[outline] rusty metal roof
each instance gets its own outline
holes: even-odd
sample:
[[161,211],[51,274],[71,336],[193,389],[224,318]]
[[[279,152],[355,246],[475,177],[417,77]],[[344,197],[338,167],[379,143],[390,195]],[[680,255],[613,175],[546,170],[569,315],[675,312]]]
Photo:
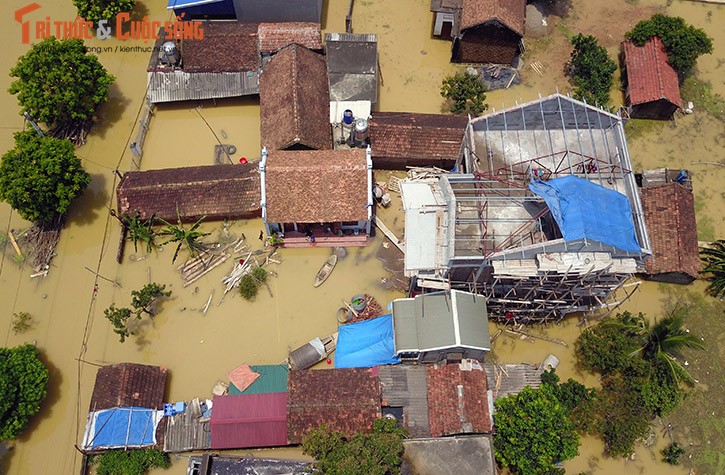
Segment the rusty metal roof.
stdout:
[[367,201],[369,188],[365,150],[361,149],[352,150],[269,151],[266,168],[266,187],[267,221],[281,223],[312,223],[368,220]]
[[623,46],[627,75],[630,103],[635,105],[664,99],[682,108],[682,101],[680,93],[678,75],[674,68],[668,63],[667,54],[660,38],[652,37],[642,46],[637,46],[630,42],[624,42]]
[[249,448],[283,446],[287,444],[287,393],[267,393],[265,394],[245,394],[221,396],[214,396],[211,420],[211,449],[219,449]]
[[265,66],[260,79],[259,91],[260,95],[261,145],[271,150],[294,147],[311,149],[332,149],[332,139],[329,121],[329,90],[325,58],[302,46],[294,44],[279,51]]
[[330,369],[326,370],[298,370],[289,372],[289,388],[287,412],[289,432],[288,436],[290,444],[300,444],[304,435],[324,424],[331,430],[340,432],[348,436],[362,432],[370,432],[374,421],[381,417],[381,402],[380,385],[374,369]]
[[124,406],[161,409],[163,405],[167,376],[167,370],[161,367],[130,363],[122,363],[103,367],[98,370],[91,400],[90,411],[96,411]]

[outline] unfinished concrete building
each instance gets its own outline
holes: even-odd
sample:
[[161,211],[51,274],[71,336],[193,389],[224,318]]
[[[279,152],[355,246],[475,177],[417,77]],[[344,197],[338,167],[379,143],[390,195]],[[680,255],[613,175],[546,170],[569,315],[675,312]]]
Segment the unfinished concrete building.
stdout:
[[470,120],[458,162],[459,174],[443,174],[439,178],[401,181],[401,190],[405,211],[405,272],[424,289],[461,289],[486,295],[490,319],[514,324],[556,321],[571,313],[614,308],[637,287],[627,282],[635,272],[643,270],[645,258],[650,254],[650,243],[628,151],[621,117],[560,94],[554,95]]

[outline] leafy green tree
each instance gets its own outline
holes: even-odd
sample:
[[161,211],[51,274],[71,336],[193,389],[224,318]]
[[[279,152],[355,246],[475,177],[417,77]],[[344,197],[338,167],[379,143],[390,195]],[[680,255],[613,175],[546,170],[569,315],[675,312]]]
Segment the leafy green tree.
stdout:
[[118,13],[123,12],[129,12],[135,7],[135,0],[73,0],[73,3],[76,7],[78,11],[78,16],[97,25],[99,20],[104,19],[109,20],[109,24],[115,24],[115,18]]
[[602,380],[602,390],[598,399],[597,415],[599,420],[597,430],[604,442],[608,455],[613,457],[631,455],[634,451],[635,442],[648,434],[653,414],[648,411],[641,393],[634,384],[621,374],[617,373],[609,376]]
[[454,75],[446,77],[443,81],[441,89],[441,96],[451,102],[451,112],[456,114],[469,113],[475,115],[479,114],[489,107],[484,103],[486,96],[486,88],[476,75],[465,72],[459,72]]
[[597,325],[586,329],[575,342],[579,366],[589,371],[600,373],[604,375],[624,369],[631,363],[631,354],[641,346],[638,337],[644,327],[644,318],[643,314],[633,315],[627,311],[613,318],[605,319]]
[[130,332],[127,327],[127,321],[133,314],[132,310],[126,307],[116,308],[114,303],[111,306],[104,310],[105,317],[110,321],[114,328],[114,332],[119,335],[120,341],[122,344],[129,335],[130,337]]
[[541,376],[542,384],[549,386],[553,394],[565,409],[569,415],[577,430],[588,433],[594,432],[595,414],[594,408],[595,406],[596,390],[586,387],[582,384],[570,378],[564,383],[559,383],[560,379],[553,368],[552,370],[543,372]]
[[680,460],[679,460],[682,455],[684,455],[685,451],[677,442],[673,442],[660,452],[664,455],[663,461],[669,464],[674,465],[679,465]]
[[613,82],[612,76],[616,68],[616,64],[609,56],[605,48],[600,45],[595,37],[579,34],[570,39],[573,49],[567,72],[575,88],[573,92],[575,98],[594,104],[605,106],[610,103],[610,92]]
[[211,233],[203,233],[197,230],[206,217],[202,217],[189,229],[184,228],[178,209],[177,214],[178,224],[174,225],[162,219],[159,220],[166,225],[166,229],[158,234],[171,237],[164,244],[176,242],[177,246],[172,260],[172,264],[176,259],[182,246],[184,246],[188,249],[190,257],[195,257],[197,253],[202,251],[206,248],[199,240],[203,237]]
[[303,440],[302,445],[304,453],[316,459],[316,471],[328,475],[399,475],[402,461],[403,445],[403,440],[406,436],[406,431],[398,427],[394,420],[386,419],[379,419],[374,422],[372,434],[357,434],[348,439],[338,432],[330,430],[324,425],[308,434]]
[[158,299],[171,296],[172,291],[165,291],[166,286],[154,282],[144,285],[143,288],[137,291],[135,290],[131,292],[132,296],[132,306],[137,310],[137,317],[139,317],[142,312],[147,314],[153,316],[150,308]]
[[48,370],[40,358],[39,350],[33,345],[28,344],[12,348],[0,348],[0,440],[8,440],[17,438],[27,425],[31,417],[40,411],[41,404],[47,394]]
[[704,265],[702,272],[710,283],[706,291],[715,298],[725,298],[725,240],[719,240],[711,244],[711,247],[706,247],[700,248],[700,255]]
[[157,468],[168,469],[171,465],[168,454],[156,449],[145,449],[141,450],[111,450],[95,456],[91,460],[91,464],[96,465],[96,475],[143,475],[147,470]]
[[537,390],[527,387],[519,394],[497,399],[494,417],[496,432],[494,443],[495,457],[500,465],[520,474],[540,474],[563,473],[555,464],[573,457],[578,454],[579,437],[565,407],[560,403],[550,385],[545,384]]
[[0,199],[4,200],[25,219],[34,222],[49,222],[68,211],[71,203],[76,197],[80,196],[91,180],[90,176],[83,168],[80,160],[75,156],[73,145],[67,140],[46,137],[42,137],[33,131],[15,133],[15,147],[4,154],[0,166]]
[[704,30],[689,25],[680,17],[671,17],[660,14],[656,14],[648,20],[641,21],[629,32],[624,35],[636,45],[641,46],[654,36],[660,37],[668,55],[668,61],[678,72],[681,78],[689,74],[700,55],[713,53],[713,45],[712,40]]
[[13,82],[8,91],[12,94],[17,94],[19,103],[23,112],[28,112],[34,119],[47,125],[55,137],[66,137],[68,131],[77,127],[88,128],[94,117],[97,107],[108,100],[109,87],[116,79],[108,73],[95,55],[87,54],[87,49],[82,41],[75,39],[59,40],[51,37],[41,42],[33,45],[27,53],[19,58],[16,66],[11,69],[10,75],[18,79]]

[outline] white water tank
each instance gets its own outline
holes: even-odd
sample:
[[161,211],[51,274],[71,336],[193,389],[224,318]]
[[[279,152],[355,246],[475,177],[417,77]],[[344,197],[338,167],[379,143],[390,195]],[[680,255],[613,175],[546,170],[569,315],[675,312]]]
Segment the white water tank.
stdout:
[[355,122],[353,134],[353,141],[355,146],[359,148],[363,148],[367,146],[368,140],[368,123],[367,119],[363,118],[356,118]]
[[159,53],[159,58],[162,63],[175,67],[179,65],[180,61],[180,54],[175,42],[173,41],[167,41],[161,46],[161,50]]

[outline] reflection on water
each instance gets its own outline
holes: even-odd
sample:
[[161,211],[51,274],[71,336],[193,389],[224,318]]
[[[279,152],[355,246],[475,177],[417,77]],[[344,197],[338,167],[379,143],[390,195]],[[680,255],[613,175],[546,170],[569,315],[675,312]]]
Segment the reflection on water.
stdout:
[[[218,306],[223,290],[219,278],[231,268],[231,260],[186,289],[171,263],[172,247],[144,258],[129,245],[122,267],[115,262],[119,231],[117,221],[108,218],[107,207],[114,207],[115,168],[124,171],[132,168],[128,146],[146,85],[145,68],[149,57],[144,53],[101,53],[100,60],[118,80],[111,90],[111,101],[103,107],[87,145],[77,150],[93,180],[88,192],[73,207],[48,279],[29,279],[30,270],[16,266],[6,251],[0,272],[0,318],[7,346],[35,340],[51,366],[51,390],[47,404],[5,462],[9,474],[78,473],[81,458],[74,447],[82,432],[96,370],[94,365],[77,363],[77,356],[96,365],[129,361],[170,367],[168,399],[177,400],[210,395],[211,388],[228,370],[241,363],[277,363],[284,359],[289,349],[336,330],[335,310],[355,293],[368,292],[384,306],[399,294],[383,290],[378,281],[385,273],[375,255],[379,238],[368,249],[353,248],[322,287],[312,289],[313,277],[331,250],[327,249],[285,249],[280,252],[283,264],[270,266],[278,274],[251,304],[232,293]],[[444,105],[438,93],[442,77],[462,67],[449,64],[450,43],[430,38],[432,19],[427,0],[384,2],[356,1],[353,22],[355,31],[379,34],[381,84],[379,110],[393,111],[440,112]],[[198,103],[160,106],[152,120],[141,169],[211,164],[217,140],[237,146],[236,157],[259,158],[259,99],[250,98]],[[644,134],[630,143],[631,154],[638,167],[689,165],[701,206],[698,217],[708,216],[716,232],[724,233],[725,205],[721,194],[723,170],[690,162],[710,159],[720,125],[698,113],[678,120],[677,129],[664,124],[661,133]],[[569,348],[540,341],[531,343],[501,335],[494,345],[495,357],[502,362],[541,362],[550,352],[562,359],[558,371],[563,378],[574,377],[596,386],[596,378],[575,373],[572,345],[580,331],[573,319],[563,324],[536,330],[569,343]],[[125,306],[131,292],[150,280],[168,285],[173,292],[160,314],[123,345],[119,343],[102,311],[113,302]],[[523,85],[489,93],[490,104],[509,106],[567,86],[561,75],[566,50],[561,28],[554,30],[558,39],[531,45],[537,59],[547,67],[544,77],[524,68]],[[585,437],[578,457],[565,465],[569,472],[684,473],[658,462],[658,454],[641,448],[634,462],[604,459],[600,441]],[[594,31],[606,36],[601,12],[632,11],[643,15],[644,7],[664,8],[665,1],[613,2],[605,5],[577,0],[566,27],[573,31]],[[716,49],[725,42],[725,33],[714,26],[725,23],[725,8],[692,2],[675,2],[666,11],[683,16],[715,37]],[[4,151],[12,146],[12,132],[23,126],[14,96],[1,93],[0,146]],[[624,308],[656,315],[661,307],[659,285],[645,282]],[[0,32],[6,52],[1,61],[6,72],[16,57],[28,49],[18,41],[19,27],[7,14]],[[714,54],[698,61],[701,78],[712,81],[716,93],[725,94],[720,60]],[[344,31],[346,0],[328,0],[325,25],[328,31]],[[260,219],[234,223],[229,230],[238,236],[244,233],[253,249],[262,245],[256,238],[262,227]],[[10,330],[11,314],[20,311],[30,312],[38,323],[29,332],[15,336]],[[69,0],[42,3],[42,14],[69,20],[75,11]],[[4,204],[0,206],[0,221],[6,229],[28,227]],[[300,457],[299,449],[256,451],[263,456]],[[161,4],[144,3],[152,19],[165,19],[168,15]],[[186,459],[180,456],[172,469],[164,473],[185,474]],[[10,0],[8,12],[26,5],[24,0]],[[0,89],[6,91],[11,79],[0,73]],[[216,235],[221,223],[207,223],[204,228]],[[213,292],[212,303],[205,317],[200,311]],[[86,267],[121,286],[96,277]],[[387,223],[398,232],[403,223]],[[610,53],[615,53],[617,41],[611,41]]]

